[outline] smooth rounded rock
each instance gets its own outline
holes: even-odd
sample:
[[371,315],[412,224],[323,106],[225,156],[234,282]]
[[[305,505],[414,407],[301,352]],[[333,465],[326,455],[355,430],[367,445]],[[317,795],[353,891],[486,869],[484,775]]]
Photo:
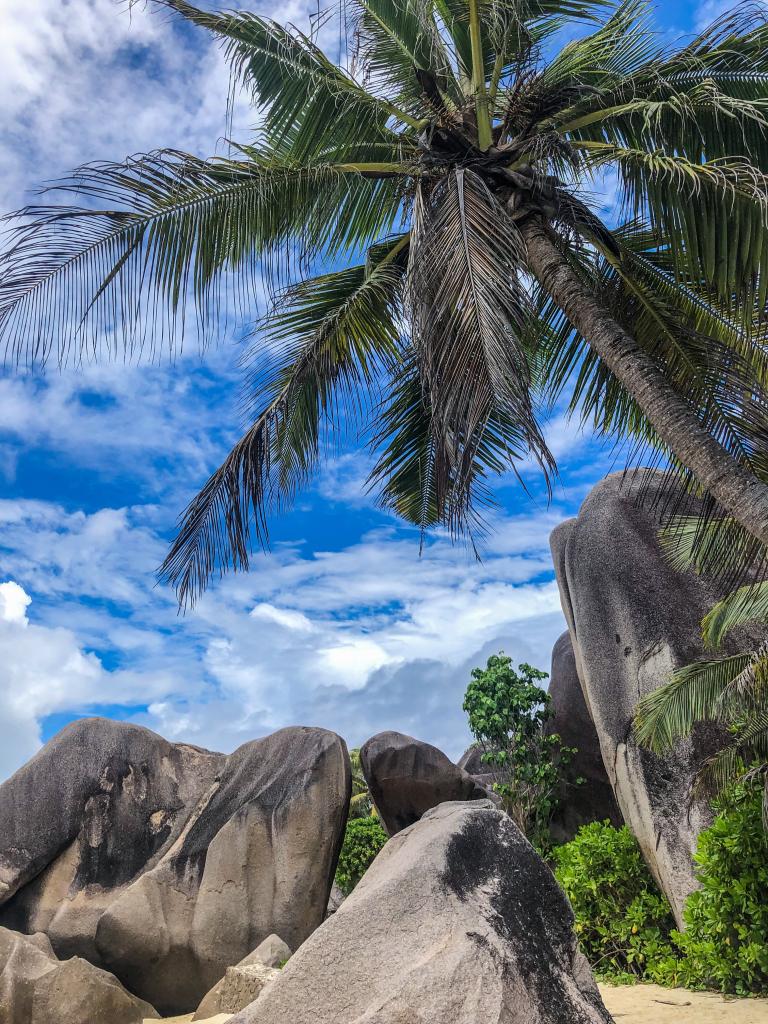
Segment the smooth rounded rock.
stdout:
[[[573,838],[580,827],[594,821],[608,821],[617,827],[624,823],[604,765],[597,731],[589,713],[578,676],[570,633],[566,631],[558,639],[553,647],[549,687],[553,715],[548,724],[549,732],[559,734],[563,746],[577,749],[568,768],[568,781],[563,787],[560,806],[553,819],[551,829],[555,842],[566,842]],[[573,783],[578,778],[585,780],[580,786]]]
[[488,798],[489,794],[474,778],[455,764],[438,748],[398,732],[386,731],[371,737],[360,749],[361,767],[380,818],[390,837],[418,820],[426,811],[446,801],[462,801]]
[[77,953],[115,974],[128,988],[168,1014],[193,1011],[210,987],[269,936],[278,933],[295,949],[324,919],[344,830],[351,784],[349,760],[344,741],[326,730],[295,727],[245,744],[229,756],[169,743],[145,728],[92,718],[70,725],[0,788],[0,923],[26,931],[45,931],[60,957]]
[[56,958],[46,937],[39,934],[28,936],[0,927],[0,1023],[5,1024],[126,1024],[141,1024],[145,1019],[159,1016],[153,1007],[128,992],[114,976],[77,957],[62,961]]
[[610,1020],[584,957],[578,951],[571,908],[550,871],[509,818],[488,800],[445,804],[426,812],[420,821],[391,838],[349,898],[295,954],[277,978],[230,1024],[553,1024],[607,1024]]

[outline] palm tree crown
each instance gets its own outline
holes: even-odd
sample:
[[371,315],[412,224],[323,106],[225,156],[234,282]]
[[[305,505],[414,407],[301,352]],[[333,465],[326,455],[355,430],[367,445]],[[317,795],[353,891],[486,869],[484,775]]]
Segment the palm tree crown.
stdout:
[[[285,503],[310,475],[322,449],[323,431],[354,419],[376,456],[371,478],[385,506],[424,528],[438,523],[470,536],[480,525],[491,476],[533,457],[549,475],[555,467],[535,414],[535,402],[570,390],[570,404],[603,431],[652,445],[711,496],[713,515],[726,513],[746,552],[763,550],[768,540],[764,319],[768,289],[768,27],[761,7],[742,4],[696,38],[671,50],[658,43],[642,0],[612,6],[604,0],[345,0],[342,62],[328,58],[316,38],[250,13],[208,14],[181,0],[154,0],[220,37],[236,76],[251,90],[261,118],[258,133],[228,158],[203,159],[168,150],[116,164],[88,165],[62,186],[81,196],[81,205],[27,208],[0,266],[0,336],[16,360],[65,360],[101,343],[135,351],[179,337],[190,301],[202,333],[219,330],[223,282],[233,275],[237,300],[246,310],[265,279],[275,302],[255,332],[253,370],[249,375],[251,426],[187,510],[163,570],[185,602],[201,592],[214,569],[246,568],[253,543],[267,541],[267,513]],[[606,226],[589,190],[607,172],[615,173],[625,222]],[[590,23],[580,37],[556,49],[570,20]]]

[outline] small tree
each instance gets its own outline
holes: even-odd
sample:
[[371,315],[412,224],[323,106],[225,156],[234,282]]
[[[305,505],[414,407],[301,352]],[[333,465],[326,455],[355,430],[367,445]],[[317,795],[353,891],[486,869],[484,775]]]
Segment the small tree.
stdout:
[[528,838],[539,850],[546,851],[551,846],[550,822],[561,803],[566,771],[577,750],[562,745],[559,735],[548,731],[547,724],[552,717],[550,695],[537,684],[548,678],[547,674],[525,663],[519,665],[517,673],[512,666],[512,659],[502,653],[489,657],[486,669],[475,668],[462,707],[468,713],[470,729],[482,752],[482,760],[495,777],[494,788],[501,798],[505,809]]

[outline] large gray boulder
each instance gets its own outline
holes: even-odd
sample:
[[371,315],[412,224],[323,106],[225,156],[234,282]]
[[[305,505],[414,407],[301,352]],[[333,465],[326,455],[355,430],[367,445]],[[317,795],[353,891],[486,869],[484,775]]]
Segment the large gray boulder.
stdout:
[[28,936],[0,927],[0,1024],[125,1024],[141,1024],[145,1018],[158,1018],[158,1014],[152,1006],[129,993],[112,975],[77,957],[62,961],[57,959],[46,936],[40,933]]
[[123,723],[89,719],[68,727],[0,788],[0,875],[5,895],[0,897],[0,922],[23,931],[46,931],[58,955],[78,954],[113,972],[126,986],[167,1013],[189,1012],[219,979],[270,934],[277,932],[295,949],[323,921],[342,839],[350,791],[350,770],[345,744],[336,734],[317,729],[291,728],[243,745],[229,757],[169,743],[149,731]]
[[[623,822],[603,761],[597,732],[586,705],[579,678],[570,634],[566,631],[558,639],[553,647],[549,688],[553,716],[549,723],[549,731],[559,735],[564,746],[577,749],[568,771],[570,778],[564,787],[561,806],[552,822],[551,831],[556,842],[566,842],[573,838],[580,827],[590,822],[608,820],[615,826],[621,826]],[[575,785],[574,780],[580,778],[584,780],[583,785]]]
[[[716,739],[711,728],[698,727],[691,742],[681,743],[671,755],[661,758],[638,748],[631,727],[637,700],[665,683],[674,669],[703,657],[700,620],[722,594],[712,583],[689,572],[676,572],[665,560],[658,541],[659,520],[649,501],[639,500],[640,481],[615,473],[598,484],[587,497],[577,517],[560,524],[550,538],[562,604],[571,636],[576,667],[590,716],[596,728],[605,767],[623,817],[637,838],[655,878],[668,897],[679,924],[685,900],[696,885],[692,857],[699,832],[711,821],[706,802],[689,802],[690,783],[697,763],[712,750]],[[753,632],[732,638],[726,653],[735,653],[745,643],[759,643],[765,634]],[[675,496],[664,492],[656,507],[665,507]]]
[[158,862],[178,839],[193,809],[208,791],[227,758],[186,744],[173,744],[145,728],[105,718],[80,719],[64,728],[33,758],[0,787],[0,924],[25,932],[46,932],[59,958],[78,955],[100,964],[95,935],[100,918],[117,893]]
[[232,1019],[231,1024],[510,1024],[603,1024],[612,1020],[603,1005],[588,966],[577,948],[571,908],[551,873],[513,823],[489,801],[442,804],[390,840],[344,905],[316,931],[254,1003]]
[[446,801],[462,801],[488,798],[488,793],[475,779],[455,764],[438,748],[398,732],[388,731],[374,735],[360,749],[360,763],[373,800],[386,831],[391,836],[419,820],[426,811]]

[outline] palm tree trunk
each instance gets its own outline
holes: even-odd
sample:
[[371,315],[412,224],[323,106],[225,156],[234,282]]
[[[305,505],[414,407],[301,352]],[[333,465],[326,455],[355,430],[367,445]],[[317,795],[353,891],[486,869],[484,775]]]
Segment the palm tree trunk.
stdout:
[[611,315],[574,272],[553,241],[541,221],[529,218],[520,225],[527,246],[529,270],[565,313],[571,323],[634,399],[667,447],[720,505],[756,539],[768,547],[768,487],[749,470],[740,465],[701,425],[693,409],[673,388],[655,362]]

